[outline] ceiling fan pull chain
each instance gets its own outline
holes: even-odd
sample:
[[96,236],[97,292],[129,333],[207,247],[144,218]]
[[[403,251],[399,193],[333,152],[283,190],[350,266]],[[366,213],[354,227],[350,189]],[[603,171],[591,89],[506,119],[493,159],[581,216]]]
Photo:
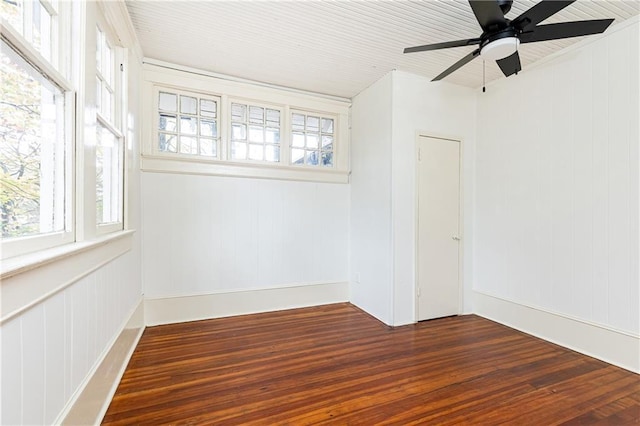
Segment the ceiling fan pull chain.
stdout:
[[486,92],[486,86],[485,88],[486,82],[485,73],[486,65],[486,61],[483,60],[483,87],[482,89],[483,93]]

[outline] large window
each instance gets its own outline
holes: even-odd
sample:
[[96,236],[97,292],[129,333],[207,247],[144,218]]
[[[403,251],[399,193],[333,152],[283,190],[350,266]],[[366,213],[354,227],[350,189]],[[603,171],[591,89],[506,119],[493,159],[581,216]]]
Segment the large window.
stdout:
[[72,86],[63,75],[68,69],[66,62],[69,57],[61,54],[62,40],[69,41],[58,31],[61,12],[69,12],[69,5],[41,0],[33,1],[0,2],[0,11],[3,19],[8,25],[2,29],[2,39],[0,47],[0,157],[0,219],[3,258],[73,241],[72,205],[72,117],[74,108]]
[[0,107],[0,148],[1,192],[2,238],[10,238],[43,234],[65,230],[65,151],[69,148],[65,142],[65,96],[60,87],[39,72],[6,43],[1,43],[1,77],[2,83]]

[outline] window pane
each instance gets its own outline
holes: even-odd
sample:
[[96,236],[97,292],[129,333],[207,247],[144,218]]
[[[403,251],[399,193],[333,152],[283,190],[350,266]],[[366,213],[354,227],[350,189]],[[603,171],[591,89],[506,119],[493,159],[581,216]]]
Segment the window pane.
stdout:
[[325,166],[333,166],[333,153],[331,152],[322,152],[322,165]]
[[102,57],[103,53],[102,49],[104,37],[104,35],[101,30],[97,27],[96,36],[96,69],[101,72],[102,72]]
[[307,117],[307,131],[310,132],[319,132],[319,118],[317,117],[313,117],[309,116],[311,117]]
[[246,140],[246,125],[242,124],[233,124],[232,127],[232,139],[235,140]]
[[292,149],[291,152],[291,160],[292,164],[303,164],[304,162],[304,157],[305,151],[302,149]]
[[243,122],[247,121],[246,120],[246,105],[236,104],[237,103],[232,103],[232,121]]
[[295,131],[304,131],[305,129],[305,116],[300,114],[292,114],[292,129]]
[[249,122],[252,123],[259,124],[263,124],[264,122],[264,109],[260,107],[253,106],[249,106]]
[[181,116],[180,119],[180,133],[188,135],[196,135],[197,129],[197,118],[193,117],[189,117]]
[[247,150],[246,143],[234,142],[231,147],[231,153],[232,159],[246,159],[247,154]]
[[186,114],[191,114],[195,115],[197,112],[197,103],[196,98],[187,96],[180,96],[180,112]]
[[[35,27],[38,26],[40,52],[47,60],[51,61],[51,25],[52,19],[48,12],[42,4],[38,3],[34,8],[35,9],[39,9],[39,22],[34,22],[34,39],[35,37]],[[34,18],[36,14],[34,10]]]
[[266,161],[273,162],[279,162],[280,158],[279,160],[280,149],[278,146],[268,145],[265,148],[265,157]]
[[2,237],[9,238],[65,230],[65,161],[64,94],[40,74],[5,43],[0,43],[0,80],[2,84],[0,95],[0,114],[3,129],[0,133],[0,198]]
[[271,109],[267,109],[266,112],[266,117],[267,125],[274,127],[280,127],[280,111]]
[[174,135],[170,135],[161,133],[159,136],[159,147],[160,151],[165,152],[177,152],[177,137]]
[[107,87],[103,83],[102,98],[101,113],[106,120],[111,122],[114,102],[114,97],[113,93],[109,91]]
[[254,126],[250,126],[249,129],[249,141],[263,143],[264,141],[264,131],[262,127]]
[[201,99],[200,101],[201,113],[202,116],[211,117],[215,118],[217,113],[217,104],[214,100]]
[[322,149],[325,150],[332,150],[333,137],[331,136],[322,136]]
[[200,141],[200,154],[206,156],[214,157],[217,155],[215,142],[213,139],[201,138]]
[[333,119],[329,119],[323,118],[322,121],[322,132],[325,133],[329,134],[333,134]]
[[300,133],[293,133],[292,136],[292,146],[297,147],[304,147],[305,145],[305,138],[304,134]]
[[113,59],[113,52],[112,50],[105,40],[104,45],[104,61],[102,70],[102,74],[106,82],[111,86],[113,85],[112,79]]
[[198,149],[197,142],[196,138],[192,137],[180,136],[180,153],[189,154],[198,154]]
[[166,111],[173,112],[177,112],[177,95],[168,93],[160,92],[159,99],[159,109]]
[[306,159],[305,163],[308,165],[318,165],[319,156],[317,151],[306,151]]
[[317,149],[318,147],[319,139],[317,135],[311,134],[307,134],[306,139],[306,144],[307,148]]
[[249,159],[256,160],[263,160],[263,157],[264,145],[250,144],[249,147]]
[[267,128],[266,131],[265,137],[265,141],[268,143],[277,144],[280,142],[280,133],[279,129],[271,128]]
[[200,125],[200,135],[203,136],[213,137],[217,137],[217,131],[216,122],[214,121],[201,120]]
[[23,23],[22,19],[23,9],[23,0],[18,0],[12,2],[2,1],[0,5],[0,9],[2,16],[18,33],[23,34]]
[[159,129],[164,131],[175,132],[177,129],[177,120],[176,116],[160,113]]
[[121,201],[122,197],[121,162],[121,153],[119,140],[107,129],[99,124],[97,125],[96,154],[96,219],[98,224],[118,222],[121,220]]

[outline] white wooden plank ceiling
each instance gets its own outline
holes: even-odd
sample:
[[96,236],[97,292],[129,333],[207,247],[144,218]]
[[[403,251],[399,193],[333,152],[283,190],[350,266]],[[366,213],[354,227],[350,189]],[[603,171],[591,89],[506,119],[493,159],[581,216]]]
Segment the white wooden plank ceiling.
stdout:
[[[315,92],[351,98],[394,68],[433,78],[475,47],[467,47],[403,55],[404,47],[477,37],[481,30],[467,2],[463,0],[421,1],[131,1],[126,3],[146,57],[243,78]],[[640,2],[631,0],[579,0],[544,23],[589,19],[615,18],[613,25],[640,13]],[[582,38],[526,44],[519,47],[523,70],[536,61],[582,39]],[[476,59],[444,80],[473,88],[482,85],[482,60]],[[538,0],[516,0],[507,18],[512,19],[534,5]],[[487,63],[487,81],[504,77],[495,63]]]

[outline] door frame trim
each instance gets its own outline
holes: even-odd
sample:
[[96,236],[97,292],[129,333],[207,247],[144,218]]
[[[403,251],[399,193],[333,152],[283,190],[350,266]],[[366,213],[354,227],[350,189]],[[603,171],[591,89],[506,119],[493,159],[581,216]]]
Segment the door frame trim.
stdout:
[[459,143],[459,235],[460,239],[459,244],[458,277],[458,315],[462,314],[464,310],[464,246],[465,242],[464,229],[464,167],[463,163],[464,155],[464,142],[462,137],[441,134],[425,131],[417,131],[414,143],[414,226],[415,233],[414,238],[414,322],[419,322],[419,300],[418,296],[419,284],[419,270],[418,266],[419,252],[419,197],[420,191],[418,183],[419,179],[419,145],[421,137],[445,140]]

